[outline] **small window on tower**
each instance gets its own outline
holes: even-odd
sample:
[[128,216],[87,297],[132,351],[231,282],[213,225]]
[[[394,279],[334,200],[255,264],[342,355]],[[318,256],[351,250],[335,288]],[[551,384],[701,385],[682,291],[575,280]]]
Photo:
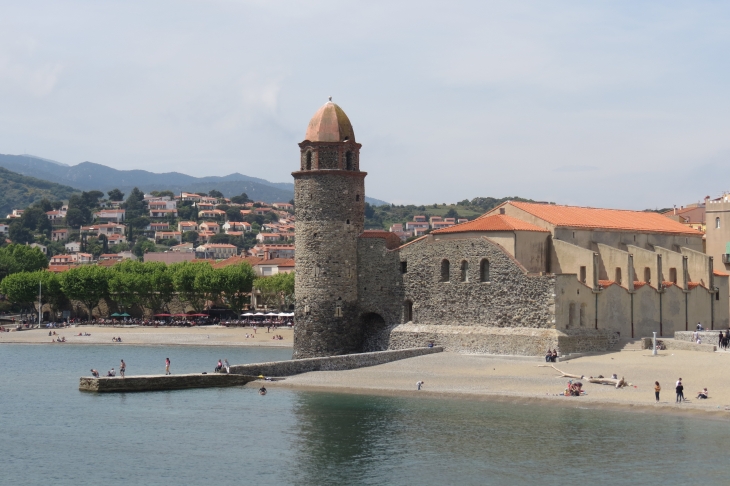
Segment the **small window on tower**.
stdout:
[[306,157],[306,170],[311,170],[312,168],[312,154],[311,152],[307,152]]
[[360,196],[358,193],[356,196],[356,202],[359,202],[360,200]]
[[352,155],[350,151],[346,152],[346,170],[352,170]]
[[403,274],[407,273],[407,261],[403,261],[400,263],[401,267],[401,273]]
[[350,220],[348,218],[346,221],[347,226],[348,225],[350,224]]

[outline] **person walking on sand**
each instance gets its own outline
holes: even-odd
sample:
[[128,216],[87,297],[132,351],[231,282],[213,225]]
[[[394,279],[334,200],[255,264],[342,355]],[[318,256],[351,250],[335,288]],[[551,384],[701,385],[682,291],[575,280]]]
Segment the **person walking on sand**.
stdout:
[[659,403],[659,399],[660,395],[661,387],[658,381],[655,381],[655,385],[654,390],[655,388],[655,393],[656,403]]
[[684,389],[683,385],[680,377],[680,379],[677,383],[676,388],[676,402],[674,403],[678,403],[681,402],[685,400],[683,393],[683,389]]
[[168,356],[165,361],[165,375],[169,375],[171,374],[170,369],[171,362]]
[[120,375],[123,379],[125,377],[126,365],[123,359],[121,361],[120,368],[119,373],[120,371]]
[[424,381],[420,381],[420,380],[416,383],[417,389],[417,390],[421,390],[422,386],[426,383]]

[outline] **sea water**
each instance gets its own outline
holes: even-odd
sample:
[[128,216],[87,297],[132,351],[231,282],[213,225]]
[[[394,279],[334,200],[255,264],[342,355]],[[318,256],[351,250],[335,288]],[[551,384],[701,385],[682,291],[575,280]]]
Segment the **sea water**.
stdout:
[[387,485],[440,484],[455,485],[588,484],[592,485],[681,484],[725,485],[730,483],[730,425],[727,421],[669,415],[433,398],[354,395],[290,390],[271,387],[267,396],[259,396],[255,387],[116,394],[93,394],[78,391],[78,379],[93,367],[103,373],[125,359],[128,375],[164,372],[164,358],[171,358],[173,373],[212,371],[218,359],[228,359],[231,364],[288,359],[292,355],[289,349],[260,348],[133,346],[0,345],[0,485],[133,485],[348,484]]

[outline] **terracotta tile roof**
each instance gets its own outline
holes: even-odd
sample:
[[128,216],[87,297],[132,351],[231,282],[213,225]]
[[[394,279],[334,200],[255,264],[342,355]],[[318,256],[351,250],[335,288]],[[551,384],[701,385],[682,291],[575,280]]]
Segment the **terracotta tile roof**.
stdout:
[[382,230],[367,230],[358,236],[361,238],[378,238],[386,240],[386,248],[391,249],[399,247],[401,244],[401,239],[394,233]]
[[688,287],[689,289],[693,289],[699,286],[701,286],[703,285],[699,282],[688,282]]
[[489,231],[523,231],[548,232],[548,230],[513,217],[499,214],[499,215],[483,216],[472,221],[433,231],[432,234],[459,233],[466,232]]
[[616,284],[616,282],[611,280],[599,280],[598,282],[600,286],[601,286],[604,288],[608,287],[611,285]]
[[721,272],[717,270],[713,270],[713,274],[716,276],[721,276],[725,277],[730,276],[727,273]]
[[295,267],[295,259],[277,258],[273,259],[265,260],[261,260],[256,264],[261,265],[275,265],[281,267]]
[[640,281],[634,281],[634,288],[640,288],[644,286],[645,285],[647,285],[646,282]]
[[253,266],[261,262],[262,260],[256,257],[250,257],[232,256],[227,259],[223,260],[212,265],[214,268],[218,269],[226,267],[232,265],[234,265],[246,262]]
[[670,287],[674,285],[677,285],[673,282],[669,281],[663,281],[662,283],[664,287]]
[[556,226],[576,228],[588,228],[656,233],[677,234],[692,236],[702,236],[702,233],[658,213],[624,210],[542,204],[511,201],[507,203],[547,222]]

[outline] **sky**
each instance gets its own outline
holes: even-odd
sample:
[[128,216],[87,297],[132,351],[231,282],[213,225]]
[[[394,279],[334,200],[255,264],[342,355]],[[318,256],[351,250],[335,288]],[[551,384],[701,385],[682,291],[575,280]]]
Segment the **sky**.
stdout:
[[517,196],[566,204],[634,209],[680,206],[730,190],[730,6],[727,2],[621,1],[358,1],[130,0],[0,1],[0,153],[35,155],[72,165],[88,160],[120,169],[181,172],[196,176],[224,175],[235,172],[279,182],[291,182],[308,121],[329,96],[347,112],[361,148],[361,169],[367,171],[366,194],[400,205],[454,202],[477,197]]

